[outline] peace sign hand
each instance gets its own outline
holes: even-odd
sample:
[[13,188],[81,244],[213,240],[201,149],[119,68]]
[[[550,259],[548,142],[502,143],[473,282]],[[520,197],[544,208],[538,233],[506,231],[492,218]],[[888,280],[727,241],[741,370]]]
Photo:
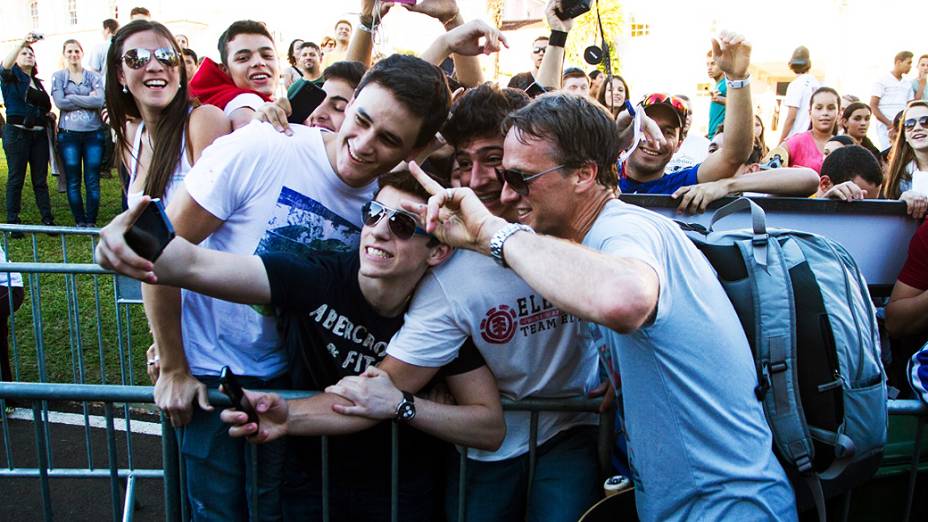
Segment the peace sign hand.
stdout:
[[444,188],[421,169],[416,162],[409,162],[409,171],[431,196],[426,204],[413,203],[406,201],[402,205],[405,210],[415,213],[424,224],[427,231],[433,234],[442,242],[450,246],[470,249],[489,255],[489,241],[496,232],[507,224],[505,220],[494,215],[488,210],[470,188]]

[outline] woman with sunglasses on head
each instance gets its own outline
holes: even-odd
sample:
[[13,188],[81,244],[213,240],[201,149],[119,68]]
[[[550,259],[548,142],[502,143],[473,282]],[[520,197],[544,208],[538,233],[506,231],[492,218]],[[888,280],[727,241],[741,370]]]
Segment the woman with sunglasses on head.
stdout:
[[869,128],[872,112],[869,105],[859,101],[848,104],[842,112],[839,123],[843,133],[853,139],[855,143],[862,146],[872,153],[882,163],[880,152],[867,136],[867,132]]
[[795,134],[786,140],[784,145],[789,154],[789,167],[804,166],[812,169],[820,173],[822,164],[824,160],[824,148],[829,139],[836,134],[840,98],[837,91],[829,87],[820,87],[812,95],[810,99],[810,129],[804,132]]
[[624,103],[630,96],[628,86],[624,79],[618,75],[613,75],[609,80],[604,82],[599,91],[597,98],[600,104],[608,108],[613,115],[615,117],[625,109]]
[[[105,140],[109,138],[108,131],[103,130],[103,123],[99,112],[104,103],[104,89],[101,75],[82,67],[83,51],[79,41],[71,39],[64,42],[62,52],[68,68],[55,72],[52,78],[52,96],[55,104],[60,110],[58,137],[57,141],[67,182],[68,202],[77,227],[96,227],[100,195],[99,173],[103,156]],[[82,178],[86,188],[86,208],[81,193]]]
[[[6,122],[3,127],[3,145],[8,167],[8,178],[6,196],[6,223],[19,224],[22,190],[28,165],[37,205],[44,225],[54,225],[47,183],[49,156],[47,128],[51,123],[51,100],[37,74],[35,54],[32,45],[42,37],[31,32],[13,48],[0,65],[0,86],[6,106]],[[17,232],[13,237],[21,237]]]
[[231,126],[220,109],[188,100],[188,83],[180,49],[169,30],[157,22],[138,20],[121,28],[115,35],[107,55],[106,103],[123,161],[129,172],[127,199],[130,207],[144,194],[154,198],[162,198],[167,204],[171,194],[207,146],[217,138],[230,132]]
[[913,190],[913,176],[916,171],[928,172],[928,101],[911,101],[903,113],[901,120],[901,130],[897,134],[890,156],[890,162],[881,192],[881,197],[888,199],[898,199],[906,202],[909,215],[917,219],[924,217],[928,206],[928,195]]

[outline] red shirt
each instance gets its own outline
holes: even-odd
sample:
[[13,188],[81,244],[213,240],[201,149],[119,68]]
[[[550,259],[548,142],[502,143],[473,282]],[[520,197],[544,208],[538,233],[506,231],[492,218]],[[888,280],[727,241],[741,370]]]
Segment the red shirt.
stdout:
[[928,290],[928,221],[925,221],[917,230],[910,242],[908,252],[907,258],[899,276],[898,280],[905,284],[920,290]]

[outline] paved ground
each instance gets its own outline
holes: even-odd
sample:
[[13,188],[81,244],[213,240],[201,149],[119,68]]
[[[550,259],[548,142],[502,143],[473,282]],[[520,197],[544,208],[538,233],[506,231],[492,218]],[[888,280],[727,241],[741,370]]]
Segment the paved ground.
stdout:
[[[93,465],[98,469],[109,469],[106,430],[101,428],[91,428],[85,431],[81,407],[73,405],[56,405],[55,410],[66,411],[64,415],[53,415],[49,431],[52,450],[52,462],[55,468],[88,468],[87,442],[88,430]],[[99,522],[112,520],[112,500],[109,480],[92,478],[72,479],[56,478],[49,481],[54,521]],[[22,522],[43,519],[42,500],[38,478],[0,478],[0,522]],[[134,469],[161,469],[161,446],[160,427],[156,416],[134,413],[132,421],[132,460]],[[3,438],[9,437],[13,464],[17,468],[36,468],[35,430],[31,409],[17,408],[3,429]],[[164,521],[163,504],[163,489],[161,480],[138,480],[136,484],[137,506],[134,521]],[[128,468],[128,445],[124,427],[118,422],[116,434],[118,466]],[[102,407],[93,407],[91,413],[100,417],[92,418],[95,424],[105,425]],[[10,464],[7,452],[3,449],[0,453],[0,466],[7,469]],[[120,489],[120,511],[124,498],[124,489]],[[117,416],[122,414],[122,408],[118,408]],[[74,421],[79,425],[65,424]]]

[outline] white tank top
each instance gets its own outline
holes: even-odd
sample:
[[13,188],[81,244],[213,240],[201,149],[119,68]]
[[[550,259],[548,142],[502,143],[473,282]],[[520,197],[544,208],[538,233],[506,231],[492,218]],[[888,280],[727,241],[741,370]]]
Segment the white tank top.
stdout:
[[[181,160],[177,166],[166,186],[161,199],[165,207],[169,203],[170,197],[173,191],[177,188],[191,168],[191,165],[188,159],[186,139],[186,128],[185,128],[181,146]],[[132,187],[137,177],[138,159],[141,149],[141,141],[144,128],[144,121],[139,123],[133,142],[128,167],[130,177],[128,186]],[[127,191],[127,203],[130,208],[141,199],[144,191]]]

